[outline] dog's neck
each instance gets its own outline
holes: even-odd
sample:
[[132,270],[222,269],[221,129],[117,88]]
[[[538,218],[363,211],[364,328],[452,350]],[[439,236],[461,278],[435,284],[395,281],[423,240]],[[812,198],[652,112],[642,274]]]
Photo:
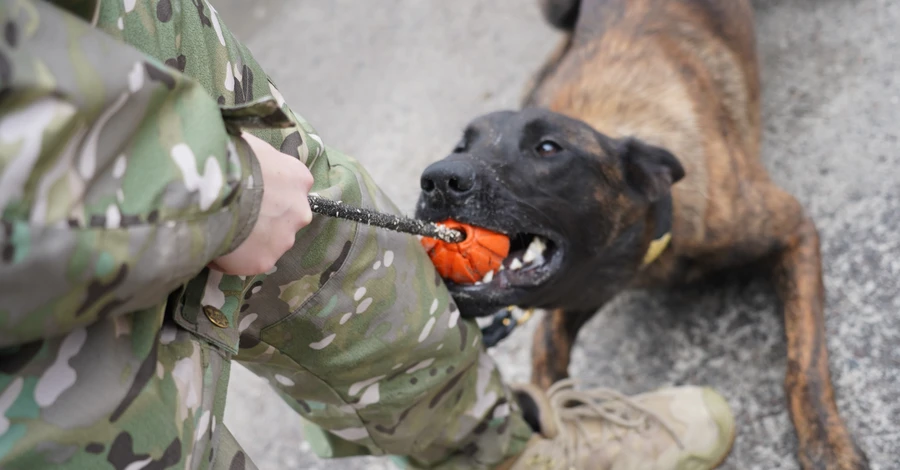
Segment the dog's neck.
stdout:
[[651,204],[645,213],[637,220],[626,226],[609,244],[597,245],[590,256],[586,256],[587,262],[579,263],[579,271],[573,271],[567,280],[561,281],[559,297],[546,298],[536,307],[548,309],[561,308],[576,311],[585,311],[600,308],[624,290],[634,285],[635,281],[642,276],[642,272],[658,261],[670,246],[673,223],[673,198],[668,195]]

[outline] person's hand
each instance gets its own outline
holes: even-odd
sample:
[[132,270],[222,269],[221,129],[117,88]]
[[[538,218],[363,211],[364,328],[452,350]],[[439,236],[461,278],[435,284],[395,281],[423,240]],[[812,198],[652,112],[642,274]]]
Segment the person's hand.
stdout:
[[257,220],[249,236],[233,251],[212,261],[208,267],[233,275],[257,275],[271,270],[279,258],[285,254],[294,244],[296,232],[310,223],[312,216],[307,197],[313,182],[313,178],[306,166],[297,159],[280,152],[264,141],[247,133],[241,134],[254,152],[259,163],[263,179],[263,196]]

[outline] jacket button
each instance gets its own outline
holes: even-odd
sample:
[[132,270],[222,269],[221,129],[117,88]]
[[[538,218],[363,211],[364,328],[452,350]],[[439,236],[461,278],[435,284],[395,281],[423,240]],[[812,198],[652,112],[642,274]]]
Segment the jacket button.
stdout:
[[226,328],[229,326],[229,322],[226,316],[219,310],[214,307],[210,306],[203,306],[202,309],[205,315],[209,320],[213,324],[218,327],[222,328]]

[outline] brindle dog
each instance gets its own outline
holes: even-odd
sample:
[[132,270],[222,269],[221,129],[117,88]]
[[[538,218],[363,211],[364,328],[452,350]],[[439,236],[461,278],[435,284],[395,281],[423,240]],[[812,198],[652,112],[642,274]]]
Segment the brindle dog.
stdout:
[[788,356],[786,394],[799,442],[799,460],[805,469],[865,469],[869,465],[839,415],[830,378],[823,317],[824,293],[818,229],[795,198],[772,183],[760,159],[760,85],[752,8],[748,0],[542,0],[545,19],[566,33],[562,42],[536,76],[522,111],[493,113],[471,121],[452,154],[424,171],[417,217],[437,221],[450,218],[509,234],[514,243],[503,268],[476,285],[449,285],[464,316],[483,316],[509,305],[550,309],[538,329],[533,344],[533,382],[545,387],[567,376],[570,352],[580,328],[615,295],[627,287],[676,286],[717,272],[753,265],[768,268],[783,306]]

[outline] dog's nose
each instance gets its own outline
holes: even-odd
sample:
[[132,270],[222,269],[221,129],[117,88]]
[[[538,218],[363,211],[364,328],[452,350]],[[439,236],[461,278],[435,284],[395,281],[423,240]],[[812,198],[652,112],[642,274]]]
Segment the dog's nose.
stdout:
[[448,201],[458,200],[472,193],[476,186],[477,181],[475,169],[468,162],[459,160],[444,160],[435,163],[426,168],[422,175],[420,182],[421,188],[426,195],[433,196],[441,195]]

